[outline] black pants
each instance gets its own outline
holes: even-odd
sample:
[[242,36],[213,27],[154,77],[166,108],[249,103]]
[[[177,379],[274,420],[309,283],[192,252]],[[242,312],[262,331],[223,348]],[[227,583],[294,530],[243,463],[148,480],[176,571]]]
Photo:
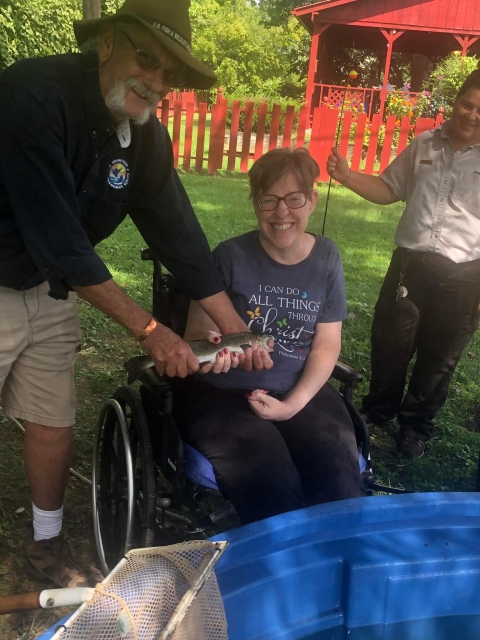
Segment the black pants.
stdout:
[[[478,326],[480,281],[480,260],[458,264],[436,254],[417,253],[396,249],[376,304],[372,330],[371,375],[370,393],[363,399],[363,410],[373,419],[380,422],[392,419],[397,415],[403,436],[417,436],[425,442],[434,435],[433,419],[445,402],[454,371],[463,351]],[[405,274],[404,283],[409,292],[407,297],[396,301],[396,292],[401,269]],[[404,393],[408,365],[415,352],[417,356],[405,398]]]
[[285,512],[324,502],[363,496],[364,492],[359,470],[358,455],[353,425],[342,399],[336,390],[328,384],[296,415],[288,421],[271,422],[258,417],[252,411],[245,397],[246,390],[227,391],[219,389],[205,382],[189,379],[186,385],[175,393],[174,416],[183,439],[207,457],[212,463],[220,490],[225,497],[231,500],[244,524]]

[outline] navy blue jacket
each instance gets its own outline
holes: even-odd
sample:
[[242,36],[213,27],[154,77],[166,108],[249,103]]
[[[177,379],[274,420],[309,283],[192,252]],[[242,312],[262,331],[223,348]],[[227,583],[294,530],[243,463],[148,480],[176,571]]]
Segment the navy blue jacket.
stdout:
[[65,299],[71,287],[95,285],[109,280],[112,276],[93,248],[97,243],[111,235],[128,213],[149,247],[177,279],[182,290],[193,299],[202,299],[223,290],[223,283],[214,265],[208,244],[173,165],[172,145],[167,130],[153,115],[144,127],[132,127],[132,141],[128,148],[121,147],[100,91],[96,58],[75,53],[20,61],[0,73],[0,285],[24,291],[48,280],[53,298]]

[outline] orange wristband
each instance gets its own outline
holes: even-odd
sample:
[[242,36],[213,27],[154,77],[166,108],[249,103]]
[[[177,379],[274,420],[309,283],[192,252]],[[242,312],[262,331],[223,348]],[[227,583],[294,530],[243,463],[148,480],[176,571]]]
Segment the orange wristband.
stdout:
[[145,329],[143,330],[138,339],[139,343],[145,340],[155,329],[158,325],[158,323],[155,318],[152,317],[151,321],[149,323]]

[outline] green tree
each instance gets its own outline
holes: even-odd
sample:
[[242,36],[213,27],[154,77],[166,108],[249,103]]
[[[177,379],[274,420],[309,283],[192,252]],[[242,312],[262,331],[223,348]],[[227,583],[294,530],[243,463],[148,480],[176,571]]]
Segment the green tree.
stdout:
[[[191,11],[194,54],[211,66],[218,75],[220,85],[224,86],[227,92],[243,92],[247,95],[261,95],[266,96],[283,95],[291,97],[303,94],[309,51],[309,38],[307,33],[293,17],[287,16],[282,25],[273,26],[265,21],[265,13],[254,0],[192,0]],[[73,20],[82,19],[82,0],[0,0],[0,69],[5,67],[22,58],[44,56],[77,50],[72,27]],[[102,0],[102,11],[104,15],[111,15],[123,4],[123,0]]]
[[260,9],[272,25],[276,26],[284,24],[290,16],[293,9],[301,5],[310,4],[310,1],[288,0],[258,0],[258,5]]
[[102,0],[102,14],[109,15],[113,14],[124,4],[124,0]]
[[264,23],[261,12],[255,3],[243,0],[193,0],[191,9],[194,53],[216,72],[221,86],[229,93],[237,93],[242,92],[246,95],[261,95],[268,96],[281,94],[283,88],[290,93],[303,86],[305,69],[308,61],[308,35],[295,19],[291,18],[282,26],[268,26]]
[[44,56],[76,49],[72,26],[73,21],[82,18],[81,8],[82,4],[81,0],[3,0],[0,4],[0,68],[3,68],[22,58]]
[[[72,27],[72,21],[82,19],[82,0],[0,0],[0,69],[5,67],[22,58],[44,56],[74,51],[78,51]],[[104,0],[101,11],[105,14],[112,14],[123,4],[123,0]]]

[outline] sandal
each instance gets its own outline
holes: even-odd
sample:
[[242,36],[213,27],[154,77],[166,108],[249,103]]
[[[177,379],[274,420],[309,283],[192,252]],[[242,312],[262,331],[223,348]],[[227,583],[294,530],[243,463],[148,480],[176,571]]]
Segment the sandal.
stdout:
[[57,537],[37,541],[33,540],[33,529],[31,529],[27,537],[26,549],[27,557],[27,570],[34,579],[41,581],[49,581],[60,587],[93,587],[104,579],[100,571],[76,558],[71,544],[63,532]]

